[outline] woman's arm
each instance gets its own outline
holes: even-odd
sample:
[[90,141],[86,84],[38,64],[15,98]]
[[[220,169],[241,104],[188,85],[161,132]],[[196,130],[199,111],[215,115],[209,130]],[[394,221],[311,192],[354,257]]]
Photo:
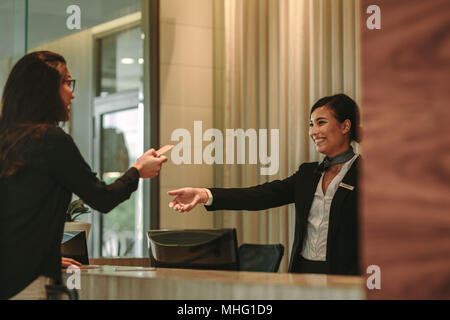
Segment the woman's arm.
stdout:
[[[154,158],[149,160],[152,156],[148,153],[144,154],[147,159],[131,168],[113,183],[108,185],[98,179],[96,175],[85,161],[71,137],[63,132],[60,128],[52,128],[47,132],[46,139],[47,150],[46,159],[47,169],[49,174],[61,185],[78,196],[87,204],[94,209],[104,213],[108,212],[122,202],[128,199],[137,188],[140,176],[139,169],[141,169],[145,177],[156,176],[159,172],[162,163],[166,161],[167,157],[160,157],[156,162]],[[152,161],[151,165],[147,164]]]
[[252,187],[244,188],[210,188],[213,198],[212,206],[206,206],[207,211],[216,210],[263,210],[288,204],[294,202],[294,196],[295,182],[297,178],[297,172],[284,180],[277,180]]
[[[228,189],[222,188],[213,188],[209,189],[213,196],[212,204],[205,206],[207,210],[217,210],[221,209],[236,210],[262,210],[280,206],[294,202],[294,194],[295,182],[297,177],[297,173],[281,181],[277,180],[260,185],[248,188],[232,188]],[[197,188],[183,188],[169,191],[168,194],[175,197],[169,204],[170,207],[181,212],[185,212],[189,211],[199,203],[206,204],[209,198],[205,189]]]

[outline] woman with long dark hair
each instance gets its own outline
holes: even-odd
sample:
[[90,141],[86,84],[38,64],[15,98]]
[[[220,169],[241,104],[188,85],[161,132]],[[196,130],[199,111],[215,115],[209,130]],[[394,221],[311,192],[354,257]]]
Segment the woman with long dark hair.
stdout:
[[319,99],[311,109],[309,134],[315,145],[318,152],[327,156],[322,162],[303,163],[295,174],[283,180],[278,180],[248,188],[213,188],[209,189],[193,188],[185,188],[169,191],[168,194],[176,198],[169,203],[170,207],[181,212],[188,212],[199,203],[204,204],[207,210],[262,210],[288,204],[295,203],[295,231],[288,272],[299,273],[315,273],[356,275],[360,274],[358,244],[358,175],[359,155],[355,154],[351,146],[352,141],[359,141],[359,111],[355,102],[344,93]]
[[71,137],[58,127],[58,123],[69,120],[71,102],[74,97],[73,91],[75,83],[71,76],[65,60],[61,55],[46,50],[27,54],[15,64],[5,84],[0,109],[0,299],[6,299],[14,296],[38,278],[43,277],[59,281],[61,276],[61,265],[60,244],[62,238],[66,211],[74,193],[95,210],[106,213],[130,197],[131,193],[137,189],[139,178],[152,178],[156,177],[167,158],[159,155],[152,149],[143,154],[126,173],[109,186],[99,180],[85,161]]

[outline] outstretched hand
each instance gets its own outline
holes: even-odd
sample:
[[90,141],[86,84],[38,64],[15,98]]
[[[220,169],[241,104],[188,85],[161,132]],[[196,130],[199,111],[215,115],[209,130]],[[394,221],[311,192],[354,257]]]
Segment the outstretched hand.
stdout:
[[198,188],[182,188],[180,189],[168,191],[168,195],[177,197],[169,203],[169,207],[180,212],[187,212],[194,208],[198,203],[207,203],[208,199],[208,194],[204,189]]

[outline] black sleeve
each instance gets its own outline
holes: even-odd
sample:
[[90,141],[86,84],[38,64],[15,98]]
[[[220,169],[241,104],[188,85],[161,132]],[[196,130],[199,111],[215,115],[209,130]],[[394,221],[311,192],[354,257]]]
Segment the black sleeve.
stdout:
[[208,211],[225,209],[226,210],[262,210],[289,204],[294,202],[294,194],[295,184],[299,170],[295,174],[283,180],[277,180],[252,187],[246,188],[211,188],[210,190],[213,196],[213,203],[209,206],[204,206]]
[[96,175],[85,161],[72,138],[59,128],[50,128],[46,135],[46,143],[47,147],[46,156],[47,169],[50,176],[54,178],[61,185],[78,196],[87,204],[94,209],[106,214],[122,202],[130,198],[132,192],[136,191],[139,180],[139,174],[136,168],[132,167],[113,183],[108,185],[98,179]]

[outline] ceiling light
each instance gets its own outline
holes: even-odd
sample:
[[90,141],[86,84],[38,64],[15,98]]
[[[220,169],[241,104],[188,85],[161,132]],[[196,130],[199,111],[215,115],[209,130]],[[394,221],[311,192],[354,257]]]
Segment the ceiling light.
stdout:
[[136,61],[134,59],[130,58],[122,58],[121,61],[122,64],[132,64]]
[[105,172],[104,175],[105,177],[110,178],[118,178],[123,174],[120,172]]

